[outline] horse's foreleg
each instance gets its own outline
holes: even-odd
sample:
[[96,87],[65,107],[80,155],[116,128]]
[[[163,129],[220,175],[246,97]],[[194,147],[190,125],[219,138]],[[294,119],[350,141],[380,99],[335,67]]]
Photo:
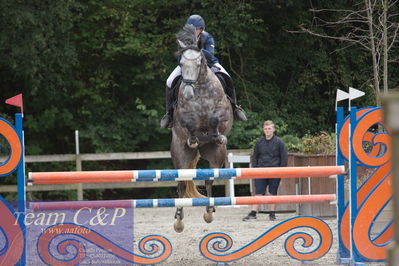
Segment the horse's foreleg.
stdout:
[[224,145],[227,144],[227,140],[226,136],[222,135],[223,134],[219,134],[217,135],[213,138],[215,142],[216,143],[220,145]]
[[[215,212],[215,207],[213,206],[207,206],[206,208],[206,212],[204,215],[204,219],[207,223],[211,223],[212,222],[214,217],[213,213]],[[212,197],[212,188],[213,180],[206,180],[205,183],[206,190],[207,194],[207,197]]]
[[[185,182],[179,180],[177,189],[178,195],[178,197],[181,198],[184,196],[185,191],[186,187]],[[175,214],[175,218],[177,219],[178,217],[182,220],[184,218],[183,207],[178,207]]]
[[[183,220],[184,216],[183,207],[178,207],[176,210],[175,216],[175,220],[174,227],[175,231],[179,233],[183,231],[184,229],[184,224]],[[178,184],[177,190],[179,198],[182,198],[186,189],[185,184],[183,181],[179,181]]]
[[[212,187],[214,180],[207,180],[206,179],[205,184],[207,195],[207,197],[212,197]],[[215,212],[215,208],[213,207],[208,206],[207,211],[210,209],[213,209],[212,213],[213,212]]]
[[187,145],[191,148],[197,148],[199,143],[199,141],[197,137],[193,135],[190,134],[190,136],[187,141]]
[[[221,146],[214,143],[208,143],[200,148],[200,153],[203,158],[209,162],[209,168],[219,168],[223,167],[226,157],[227,150],[225,145]],[[206,212],[204,216],[205,221],[209,223],[213,220],[213,218],[215,211],[215,206],[206,206]],[[213,180],[206,180],[205,183],[207,194],[208,197],[212,197],[212,190]]]
[[220,121],[218,117],[211,117],[209,123],[211,130],[211,135],[213,140],[216,144],[223,145],[227,144],[227,137],[222,134],[220,134],[218,127],[219,127],[219,123]]
[[199,139],[195,136],[196,124],[194,119],[188,119],[184,121],[184,125],[187,129],[189,133],[189,137],[187,140],[187,145],[191,148],[197,148],[199,144]]

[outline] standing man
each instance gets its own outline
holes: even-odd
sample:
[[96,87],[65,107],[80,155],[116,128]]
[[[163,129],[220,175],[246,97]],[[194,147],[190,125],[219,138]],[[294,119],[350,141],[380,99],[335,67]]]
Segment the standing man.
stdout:
[[[251,160],[252,167],[287,167],[288,155],[286,147],[283,141],[278,137],[274,135],[275,127],[271,120],[264,121],[263,128],[264,136],[260,137],[256,142]],[[267,179],[255,179],[256,196],[260,196],[265,195],[267,187],[271,195],[277,195],[278,188],[280,183],[281,178],[269,178]],[[243,221],[254,219],[256,219],[256,215],[258,210],[259,205],[253,205],[251,212],[247,216],[243,218]],[[276,220],[275,214],[276,206],[275,204],[270,204],[270,209],[269,220]]]

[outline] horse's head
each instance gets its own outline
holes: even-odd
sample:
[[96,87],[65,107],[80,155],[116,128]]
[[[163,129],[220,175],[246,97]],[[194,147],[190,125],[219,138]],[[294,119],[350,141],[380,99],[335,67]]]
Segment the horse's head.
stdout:
[[205,70],[203,69],[206,68],[206,62],[204,57],[201,51],[198,47],[197,43],[197,39],[194,26],[189,25],[185,25],[181,31],[177,35],[177,41],[180,48],[176,55],[180,55],[180,61],[179,63],[181,68],[183,83],[185,88],[184,95],[187,98],[191,98],[193,95],[193,85],[197,82],[200,77],[201,70]]
[[202,55],[200,50],[196,47],[184,47],[182,42],[181,44],[180,44],[184,50],[181,55],[180,64],[182,74],[183,82],[190,85],[194,83],[198,80],[201,68],[202,62]]

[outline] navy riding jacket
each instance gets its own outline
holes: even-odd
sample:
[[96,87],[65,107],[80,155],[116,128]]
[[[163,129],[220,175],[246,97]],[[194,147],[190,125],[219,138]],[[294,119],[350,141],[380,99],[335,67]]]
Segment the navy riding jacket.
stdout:
[[[204,55],[207,60],[208,67],[212,67],[214,64],[219,63],[219,60],[215,57],[214,53],[215,47],[215,43],[214,39],[212,35],[205,31],[204,30],[201,34],[200,38],[198,41],[198,46],[202,51]],[[178,56],[177,59],[178,63],[180,62],[181,56]]]
[[213,36],[209,33],[205,31],[204,30],[201,34],[199,42],[199,46],[202,50],[207,60],[208,66],[211,67],[215,64],[220,62],[219,61],[215,56],[214,54],[215,46],[215,42]]

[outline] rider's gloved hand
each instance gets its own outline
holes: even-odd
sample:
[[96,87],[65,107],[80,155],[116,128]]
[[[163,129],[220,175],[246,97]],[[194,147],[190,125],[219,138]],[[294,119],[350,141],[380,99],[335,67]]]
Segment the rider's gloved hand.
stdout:
[[215,73],[220,71],[221,70],[218,66],[214,65],[211,67],[212,72],[214,72]]

